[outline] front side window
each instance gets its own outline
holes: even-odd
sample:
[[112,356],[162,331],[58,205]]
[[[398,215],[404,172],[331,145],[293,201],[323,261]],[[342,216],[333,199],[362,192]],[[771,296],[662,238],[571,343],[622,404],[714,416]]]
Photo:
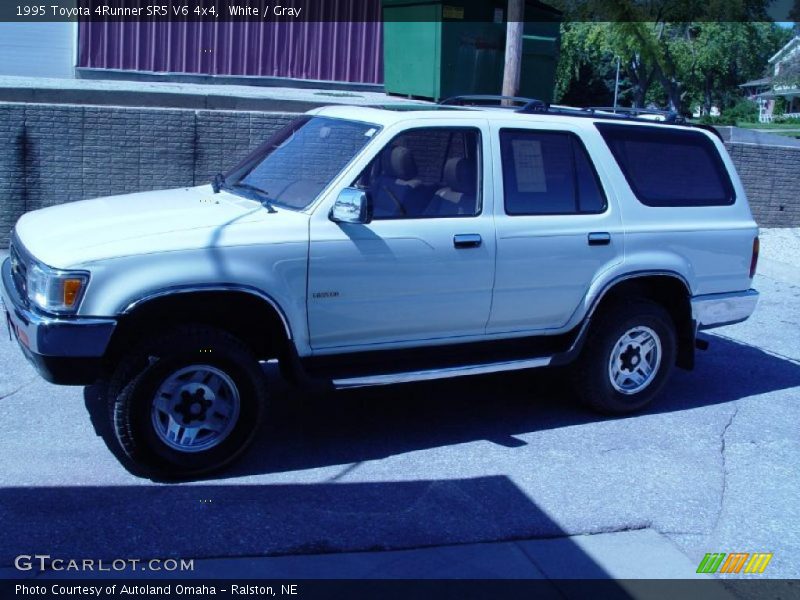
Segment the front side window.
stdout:
[[305,116],[294,121],[257,149],[225,177],[226,189],[245,194],[255,194],[257,198],[292,209],[302,209],[312,203],[323,190],[361,150],[378,130],[377,126],[359,122],[330,118]]
[[480,211],[481,139],[479,130],[472,128],[440,128],[413,129],[400,134],[386,145],[354,182],[355,186],[367,191],[372,201],[372,218],[376,220],[417,218],[458,217],[476,216]]
[[597,123],[597,127],[610,149],[637,198],[645,205],[656,207],[686,207],[731,205],[735,200],[735,193],[726,169],[713,142],[703,132],[673,129],[655,126],[640,126]]
[[513,215],[581,214],[603,212],[606,207],[606,199],[595,170],[585,149],[579,139],[573,133],[533,130],[516,130],[502,129],[500,135],[505,205],[506,214]]

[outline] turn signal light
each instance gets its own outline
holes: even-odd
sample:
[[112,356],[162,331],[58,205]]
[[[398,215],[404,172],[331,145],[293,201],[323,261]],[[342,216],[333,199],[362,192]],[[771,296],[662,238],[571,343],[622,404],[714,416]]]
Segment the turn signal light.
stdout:
[[72,307],[75,303],[80,293],[84,281],[80,279],[66,279],[63,283],[63,304],[67,307]]

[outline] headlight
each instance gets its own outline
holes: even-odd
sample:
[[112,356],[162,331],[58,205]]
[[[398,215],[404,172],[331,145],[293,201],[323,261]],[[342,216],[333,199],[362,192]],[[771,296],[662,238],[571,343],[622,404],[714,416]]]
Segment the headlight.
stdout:
[[68,313],[76,311],[89,280],[89,273],[82,271],[65,271],[57,270],[32,261],[27,270],[27,294],[30,301],[43,310],[56,313]]

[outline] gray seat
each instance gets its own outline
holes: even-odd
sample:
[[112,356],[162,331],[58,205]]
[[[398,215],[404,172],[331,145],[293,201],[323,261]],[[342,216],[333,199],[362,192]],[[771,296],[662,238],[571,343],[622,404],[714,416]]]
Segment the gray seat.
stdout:
[[382,174],[378,176],[373,186],[373,217],[378,218],[414,216],[418,211],[418,197],[422,191],[422,182],[417,176],[418,172],[416,163],[410,150],[403,146],[397,146],[383,154]]
[[445,186],[437,190],[431,202],[425,211],[425,215],[446,216],[471,215],[476,214],[476,202],[477,198],[476,189],[476,174],[473,162],[463,157],[453,157],[448,160],[444,169],[444,182]]

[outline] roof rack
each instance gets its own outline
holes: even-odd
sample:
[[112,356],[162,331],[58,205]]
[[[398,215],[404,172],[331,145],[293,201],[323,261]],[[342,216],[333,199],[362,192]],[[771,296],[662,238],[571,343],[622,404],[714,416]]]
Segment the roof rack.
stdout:
[[514,96],[492,95],[458,95],[440,101],[438,105],[444,105],[470,107],[495,107],[512,109],[519,113],[528,114],[545,114],[591,118],[615,119],[644,122],[652,124],[680,125],[708,130],[722,139],[720,133],[712,127],[699,124],[690,123],[681,115],[674,111],[643,108],[591,106],[582,108],[550,104],[538,99]]
[[[524,113],[547,113],[550,105],[540,100],[532,98],[514,96],[492,95],[461,95],[451,97],[441,101],[437,104],[442,105],[468,106],[477,107],[486,106],[491,103],[496,103],[496,108],[515,109],[515,112]],[[514,106],[510,103],[515,103],[522,106]]]
[[659,116],[663,117],[663,122],[674,124],[680,124],[685,122],[685,119],[675,111],[668,111],[656,109],[621,107],[588,107],[588,110],[607,113],[628,115],[635,118],[645,116]]
[[533,101],[541,102],[531,98],[514,96],[492,95],[457,95],[437,102],[439,105],[462,106],[485,106],[491,103],[497,103],[497,105],[506,108],[515,108],[512,106],[502,104],[505,102],[512,102],[523,105],[523,107]]
[[550,108],[549,104],[537,99],[532,99],[521,108],[515,111],[521,113],[545,113],[549,112]]

